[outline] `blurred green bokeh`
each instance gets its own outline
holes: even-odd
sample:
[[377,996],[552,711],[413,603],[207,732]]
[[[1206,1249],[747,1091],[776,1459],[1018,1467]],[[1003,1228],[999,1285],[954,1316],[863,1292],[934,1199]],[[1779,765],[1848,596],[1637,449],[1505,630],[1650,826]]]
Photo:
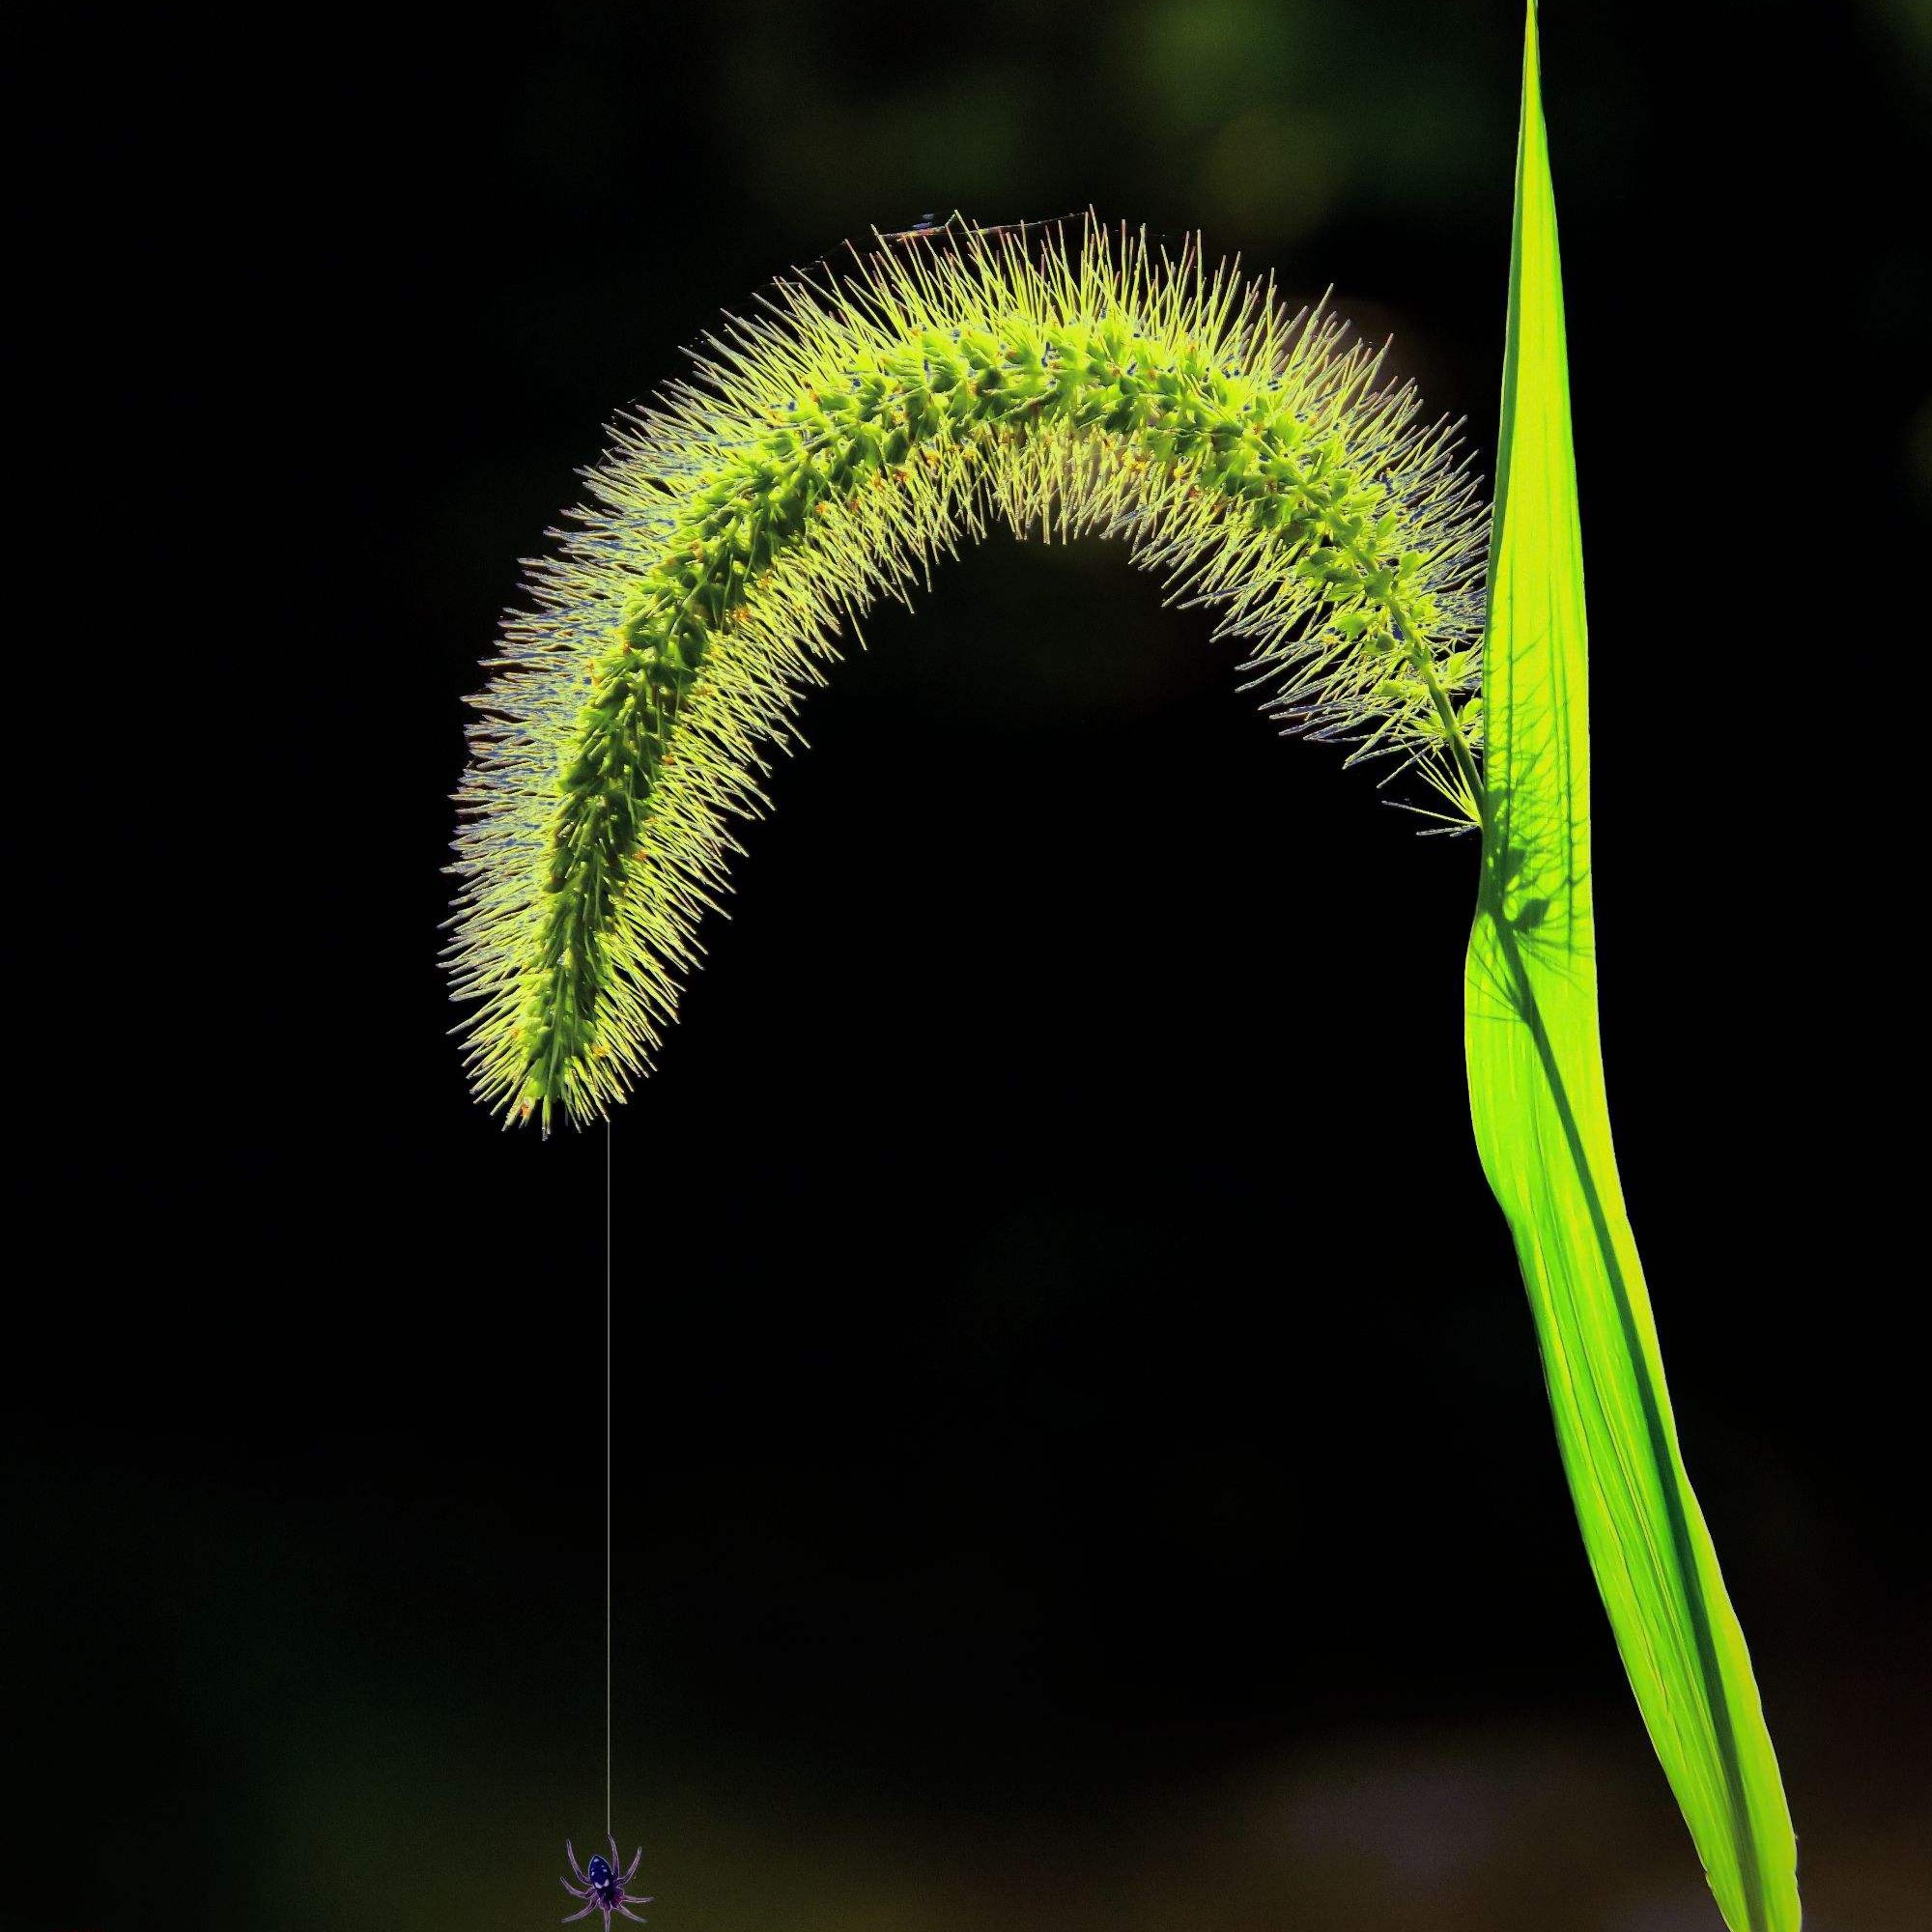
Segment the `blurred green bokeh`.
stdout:
[[[991,0],[962,38],[926,22],[781,0],[749,0],[721,19],[716,166],[747,199],[801,228],[841,233],[856,212],[885,227],[918,217],[920,197],[989,221],[1063,213],[1069,181],[1103,213],[1207,230],[1220,245],[1252,249],[1304,237],[1366,208],[1444,209],[1479,194],[1505,91],[1508,10],[1481,4],[1382,6],[1368,40],[1360,14],[1338,0],[1156,0],[1076,12]],[[530,165],[593,197],[605,194],[625,155],[627,65],[611,57],[626,36],[621,9],[590,9],[566,15],[556,45],[530,87],[523,131]],[[870,29],[884,43],[854,45]]]

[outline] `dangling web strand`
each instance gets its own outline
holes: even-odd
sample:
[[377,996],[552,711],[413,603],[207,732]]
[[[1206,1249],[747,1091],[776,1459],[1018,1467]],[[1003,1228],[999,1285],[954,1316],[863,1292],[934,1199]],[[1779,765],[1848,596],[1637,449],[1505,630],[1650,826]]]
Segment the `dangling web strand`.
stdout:
[[611,1832],[612,1703],[612,1563],[611,1438],[612,1435],[611,1153],[613,1123],[607,1119],[605,1176],[605,1308],[606,1323],[604,1357],[606,1373],[605,1406],[605,1523],[606,1586],[605,1601],[606,1669],[606,1834]]

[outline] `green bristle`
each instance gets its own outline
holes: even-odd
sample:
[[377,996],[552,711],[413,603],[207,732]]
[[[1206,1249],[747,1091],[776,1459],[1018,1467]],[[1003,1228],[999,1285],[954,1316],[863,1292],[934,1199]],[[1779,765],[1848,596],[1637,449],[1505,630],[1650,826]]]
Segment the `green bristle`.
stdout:
[[1418,427],[1413,391],[1379,382],[1379,359],[1325,312],[1289,316],[1268,286],[1089,224],[1036,243],[960,226],[853,257],[842,270],[778,284],[755,323],[731,322],[658,408],[621,421],[575,532],[532,575],[536,610],[511,615],[497,677],[479,699],[457,869],[464,877],[450,956],[457,997],[479,1003],[466,1029],[477,1096],[518,1117],[600,1116],[643,1074],[696,952],[695,926],[724,888],[731,818],[756,813],[766,747],[786,745],[798,696],[836,654],[834,637],[882,594],[906,598],[938,559],[998,520],[1024,534],[1118,533],[1186,600],[1219,607],[1218,634],[1246,639],[1249,669],[1287,726],[1415,767],[1457,823],[1475,822],[1472,693],[1479,683],[1482,510],[1446,429]]

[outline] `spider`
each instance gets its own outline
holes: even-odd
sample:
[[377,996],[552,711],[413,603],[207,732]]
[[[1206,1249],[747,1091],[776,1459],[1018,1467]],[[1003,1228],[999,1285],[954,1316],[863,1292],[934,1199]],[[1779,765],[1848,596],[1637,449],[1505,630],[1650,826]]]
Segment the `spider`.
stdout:
[[[629,1869],[617,1870],[620,1860],[614,1835],[611,1836],[611,1861],[608,1862],[601,1855],[592,1855],[586,1870],[579,1867],[571,1842],[566,1840],[567,1858],[582,1886],[573,1886],[568,1879],[559,1879],[565,1889],[575,1897],[587,1900],[582,1909],[566,1917],[561,1922],[568,1923],[586,1918],[594,1909],[603,1913],[606,1932],[613,1912],[639,1923],[646,1922],[628,1908],[625,1889],[635,1874],[641,1857],[641,1848],[635,1854]],[[647,1896],[636,1902],[651,1903]]]

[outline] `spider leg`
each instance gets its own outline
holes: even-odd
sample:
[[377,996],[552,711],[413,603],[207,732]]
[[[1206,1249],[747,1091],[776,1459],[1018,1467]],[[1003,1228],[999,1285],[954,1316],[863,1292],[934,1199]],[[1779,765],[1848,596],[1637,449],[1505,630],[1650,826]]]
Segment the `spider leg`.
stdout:
[[621,1856],[618,1850],[614,1834],[611,1834],[610,1840],[611,1855],[611,1863],[614,1870],[621,1870],[622,1864]]
[[630,1883],[637,1870],[641,1858],[641,1846],[636,1853],[629,1868],[622,1873],[622,1881],[626,1886]]
[[559,1884],[574,1897],[582,1898],[590,1896],[588,1891],[572,1885],[568,1880],[560,1877]]
[[592,1911],[598,1909],[594,1900],[577,1913],[568,1916],[559,1923],[568,1923],[587,1918]]
[[581,1882],[587,1882],[584,1874],[576,1859],[571,1841],[567,1839],[566,1844],[566,1851],[573,1872]]
[[[620,1902],[616,1909],[625,1917],[640,1923],[648,1922],[638,1915],[631,1912],[627,1904]],[[650,1902],[648,1899],[640,1902]]]

